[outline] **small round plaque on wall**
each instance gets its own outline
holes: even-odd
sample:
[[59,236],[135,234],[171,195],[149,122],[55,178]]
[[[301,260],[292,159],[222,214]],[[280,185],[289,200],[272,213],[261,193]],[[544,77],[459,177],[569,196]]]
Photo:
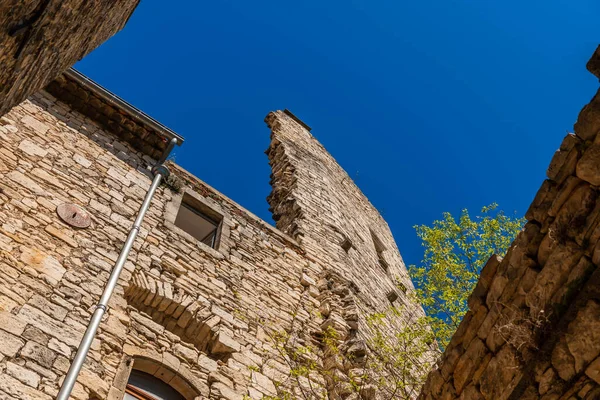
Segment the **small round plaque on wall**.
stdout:
[[60,218],[66,223],[71,226],[78,228],[86,228],[90,226],[91,222],[90,216],[86,210],[79,206],[71,203],[63,203],[57,207],[57,213]]

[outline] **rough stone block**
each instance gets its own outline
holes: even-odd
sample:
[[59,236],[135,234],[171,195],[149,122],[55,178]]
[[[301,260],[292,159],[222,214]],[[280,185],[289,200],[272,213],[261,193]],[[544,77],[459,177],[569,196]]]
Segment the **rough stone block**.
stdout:
[[5,331],[16,336],[21,335],[25,329],[26,324],[13,314],[9,313],[11,312],[2,311],[0,306],[0,329]]
[[40,376],[32,371],[17,364],[11,362],[7,362],[6,367],[6,372],[23,383],[33,388],[37,388],[39,384],[40,380]]
[[277,392],[276,388],[271,379],[260,373],[252,370],[252,383],[262,392],[268,395],[275,396]]
[[6,356],[10,357],[14,357],[17,353],[24,345],[24,341],[20,339],[16,336],[11,334],[4,331],[0,331],[0,353]]
[[241,345],[225,333],[220,330],[216,335],[212,343],[211,353],[216,354],[230,353],[240,351]]
[[20,260],[30,267],[49,278],[55,284],[61,280],[66,270],[56,258],[37,249],[21,246],[19,251],[21,251]]
[[51,368],[56,358],[56,353],[55,353],[44,346],[36,342],[30,341],[25,344],[25,346],[21,352],[21,356],[31,359],[42,366],[47,368]]

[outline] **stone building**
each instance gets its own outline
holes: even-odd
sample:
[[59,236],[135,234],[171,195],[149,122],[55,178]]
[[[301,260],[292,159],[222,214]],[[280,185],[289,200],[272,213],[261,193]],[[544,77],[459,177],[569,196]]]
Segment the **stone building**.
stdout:
[[[348,378],[365,364],[366,315],[402,303],[413,316],[423,314],[420,305],[410,303],[406,293],[414,290],[388,225],[344,171],[310,133],[310,128],[287,110],[272,112],[265,118],[272,137],[267,153],[272,169],[272,192],[268,199],[277,227],[271,226],[175,164],[170,165],[172,176],[156,193],[73,392],[73,399],[147,398],[139,392],[140,387],[168,399],[257,399],[295,390],[290,374],[289,354],[280,352],[274,333],[286,331],[301,345],[313,344],[317,350],[328,332],[334,328],[340,355],[317,351],[313,356],[331,375],[315,377],[333,399],[353,397]],[[0,333],[0,399],[54,399],[151,180],[149,169],[174,133],[73,70],[68,71],[0,118]],[[399,327],[411,318],[403,317],[391,322]],[[373,390],[365,383],[363,393]]]

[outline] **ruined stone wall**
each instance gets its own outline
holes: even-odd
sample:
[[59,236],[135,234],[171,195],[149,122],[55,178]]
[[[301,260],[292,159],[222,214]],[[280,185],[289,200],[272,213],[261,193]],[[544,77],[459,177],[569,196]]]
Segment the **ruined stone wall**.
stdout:
[[[268,329],[289,329],[294,322],[309,332],[319,331],[323,318],[312,312],[321,306],[315,280],[322,267],[309,260],[296,241],[267,224],[174,164],[171,168],[182,184],[178,192],[162,186],[156,194],[122,275],[74,391],[73,399],[121,399],[131,367],[155,375],[182,393],[187,398],[241,400],[245,394],[254,400],[277,393],[275,383],[285,382],[290,373],[286,360],[275,348]],[[17,106],[0,119],[0,290],[0,399],[50,399],[56,395],[87,323],[150,182],[146,167],[154,161],[43,91]],[[219,248],[215,250],[195,240],[172,224],[183,193],[187,193],[224,216]],[[91,227],[75,229],[60,221],[55,210],[61,203],[73,203],[86,209],[91,216]]]
[[[547,171],[548,179],[543,183],[526,215],[528,222],[511,246],[503,259],[493,256],[483,269],[478,283],[470,298],[468,311],[446,350],[438,368],[431,372],[421,395],[421,399],[484,399],[488,400],[523,399],[600,399],[600,267],[600,200],[598,188],[600,182],[600,91],[582,111],[575,125],[575,134],[568,134],[555,154]],[[588,65],[589,70],[600,77],[600,47]]]
[[[412,301],[410,295],[414,288],[388,225],[375,208],[336,161],[310,133],[307,126],[286,110],[270,113],[265,119],[271,130],[271,144],[267,152],[273,170],[271,181],[273,189],[268,199],[277,227],[296,239],[309,256],[317,261],[317,265],[325,268],[320,275],[347,282],[347,293],[343,298],[355,311],[354,321],[350,321],[342,315],[334,315],[330,317],[332,325],[348,343],[364,345],[372,334],[366,321],[371,314],[385,312],[393,305],[403,310],[401,316],[392,317],[384,331],[391,337],[410,322],[424,315],[421,306]],[[342,376],[351,374],[353,369],[361,369],[365,365],[358,361],[346,365],[338,371]],[[323,290],[322,298],[332,291]],[[401,399],[405,395],[399,392],[395,394]],[[337,306],[333,311],[344,309]]]
[[109,38],[123,27],[140,0],[11,0],[0,3],[0,66],[0,116],[29,96],[39,90],[62,72]]

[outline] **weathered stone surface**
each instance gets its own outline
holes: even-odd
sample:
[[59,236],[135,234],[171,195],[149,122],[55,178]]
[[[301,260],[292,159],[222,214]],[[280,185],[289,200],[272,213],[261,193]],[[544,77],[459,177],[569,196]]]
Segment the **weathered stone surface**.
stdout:
[[576,372],[578,373],[600,354],[600,303],[591,299],[577,314],[576,318],[569,326],[566,336],[567,347],[574,358],[575,365],[574,366]]
[[598,165],[598,161],[600,158],[600,144],[593,144],[587,149],[577,164],[576,170],[577,172],[577,177],[594,185],[600,185],[600,166]]
[[[555,154],[548,169],[548,180],[544,181],[526,215],[529,221],[508,250],[506,257],[497,267],[491,280],[483,274],[469,300],[470,312],[466,314],[447,349],[439,367],[430,374],[419,399],[455,398],[457,394],[464,398],[507,399],[551,399],[600,398],[600,389],[596,390],[600,378],[598,357],[600,353],[600,274],[597,266],[600,262],[600,209],[597,186],[600,182],[600,136],[600,93],[582,111],[575,126],[576,135],[568,134]],[[479,339],[492,351],[480,357],[473,366],[469,355]],[[593,72],[598,74],[598,49],[587,66]],[[447,382],[443,385],[433,383],[440,374]],[[468,347],[464,343],[474,337],[473,332],[478,334]]]
[[577,146],[580,145],[581,141],[575,134],[567,134],[560,147],[556,152],[550,163],[547,172],[547,177],[560,184],[566,178],[572,175],[578,159],[579,153]]
[[53,397],[24,384],[17,379],[7,374],[0,374],[0,393],[6,393],[10,396],[9,398],[23,400],[52,400]]
[[22,173],[18,171],[12,171],[6,175],[8,179],[17,184],[21,186],[29,191],[33,194],[38,195],[45,195],[46,191],[38,184],[31,179],[26,176]]
[[41,3],[17,1],[12,0],[4,3],[0,8],[0,25],[6,27],[0,35],[0,47],[4,48],[1,58],[3,68],[0,74],[0,114],[1,116],[28,96],[41,89],[61,72],[72,65],[122,28],[137,5],[136,1],[85,3],[74,1],[49,1]]
[[211,386],[211,393],[218,393],[221,398],[228,400],[242,400],[243,396],[236,392],[226,385],[220,382],[217,382]]
[[23,340],[19,339],[19,337],[11,334],[4,331],[0,331],[0,353],[6,356],[10,357],[14,357],[17,353],[25,344]]
[[454,384],[457,394],[461,393],[466,383],[468,383],[477,367],[486,354],[487,349],[484,343],[480,339],[476,338],[470,344],[463,355],[459,360],[454,370]]
[[271,380],[263,374],[253,371],[252,374],[252,380],[253,384],[257,386],[260,391],[268,395],[276,395],[277,391],[275,386]]
[[585,140],[590,140],[594,139],[600,129],[600,98],[598,94],[592,99],[592,101],[582,109],[574,126],[575,134]]
[[21,253],[20,260],[30,267],[47,277],[51,282],[56,283],[61,280],[66,270],[54,257],[38,250],[24,246],[20,246]]
[[21,356],[31,359],[40,365],[47,368],[52,368],[56,355],[54,352],[48,349],[44,346],[38,343],[32,341],[28,341],[21,352]]
[[15,316],[15,315],[5,311],[0,310],[0,329],[5,331],[16,336],[20,335],[25,331],[26,324]]
[[600,357],[598,358],[597,358],[591,363],[589,365],[585,370],[585,374],[596,382],[596,383],[600,384]]
[[11,362],[7,362],[6,367],[6,371],[7,373],[21,382],[33,388],[37,388],[39,384],[40,380],[40,376],[34,372],[17,364]]
[[567,280],[571,269],[577,264],[583,255],[583,250],[575,243],[569,242],[562,246],[558,246],[550,255],[541,272],[537,275],[535,283],[527,296],[526,301],[528,306],[537,310],[544,310],[552,297]]
[[486,400],[502,400],[507,399],[516,384],[516,381],[522,374],[519,363],[514,352],[509,346],[505,345],[490,361],[486,369],[481,378],[481,392]]
[[228,335],[223,332],[219,332],[216,337],[215,341],[213,344],[211,351],[213,354],[230,353],[240,350],[240,345]]
[[43,149],[31,141],[26,139],[27,140],[24,140],[19,144],[18,149],[31,156],[34,156],[45,157],[47,153],[48,152],[44,149]]

